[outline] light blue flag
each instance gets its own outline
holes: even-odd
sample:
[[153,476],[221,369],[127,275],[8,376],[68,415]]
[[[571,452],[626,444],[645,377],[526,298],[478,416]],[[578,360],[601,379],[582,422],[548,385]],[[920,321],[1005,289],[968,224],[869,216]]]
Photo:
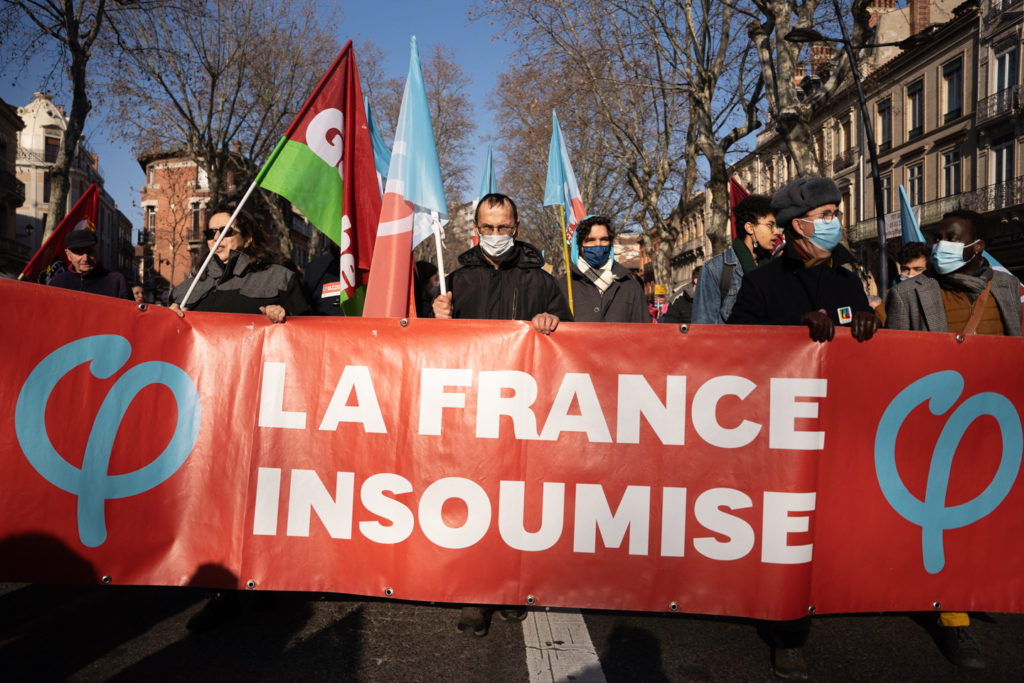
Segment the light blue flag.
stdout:
[[904,188],[901,183],[898,188],[901,218],[902,245],[906,245],[910,242],[926,242],[910,203]]
[[489,142],[486,162],[484,168],[477,200],[488,194],[497,193],[497,188],[496,178],[493,165],[492,152],[491,144]]
[[555,110],[552,109],[552,132],[545,189],[544,206],[563,206],[566,229],[566,238],[572,251],[570,263],[577,263],[578,249],[574,235],[575,227],[585,217],[586,213],[576,179],[568,155]]
[[417,207],[413,236],[413,247],[432,234],[432,223],[428,212],[437,212],[442,224],[447,222],[448,214],[429,108],[422,75],[416,37],[412,36],[410,43],[410,66],[391,155],[386,192],[395,192]]
[[383,140],[373,116],[369,98],[364,95],[364,103],[365,111],[374,157],[374,161],[380,187],[382,194],[390,164],[391,154]]

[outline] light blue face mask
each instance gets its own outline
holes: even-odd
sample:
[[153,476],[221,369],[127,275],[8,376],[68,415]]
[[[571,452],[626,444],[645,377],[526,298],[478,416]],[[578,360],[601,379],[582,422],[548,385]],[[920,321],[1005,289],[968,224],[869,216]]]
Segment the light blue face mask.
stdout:
[[951,273],[964,267],[970,259],[963,259],[964,251],[978,242],[979,240],[966,244],[959,242],[940,240],[933,245],[931,257],[931,261],[938,273],[943,275]]
[[814,219],[814,234],[808,238],[810,242],[819,248],[830,253],[836,248],[840,241],[841,235],[841,223],[839,217],[834,217],[831,219]]

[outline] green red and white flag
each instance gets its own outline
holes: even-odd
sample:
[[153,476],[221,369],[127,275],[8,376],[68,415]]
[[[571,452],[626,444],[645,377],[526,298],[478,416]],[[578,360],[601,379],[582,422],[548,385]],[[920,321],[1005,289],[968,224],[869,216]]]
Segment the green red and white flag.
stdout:
[[79,199],[21,272],[18,279],[45,284],[55,265],[57,269],[63,267],[63,259],[65,248],[65,238],[72,230],[89,229],[95,233],[98,219],[98,202],[99,194],[97,184],[92,184]]
[[374,156],[353,49],[350,40],[319,83],[257,176],[255,184],[286,198],[319,230],[339,246],[341,263],[340,302],[350,302],[345,311],[351,314],[359,314],[372,258],[381,204],[374,163]]

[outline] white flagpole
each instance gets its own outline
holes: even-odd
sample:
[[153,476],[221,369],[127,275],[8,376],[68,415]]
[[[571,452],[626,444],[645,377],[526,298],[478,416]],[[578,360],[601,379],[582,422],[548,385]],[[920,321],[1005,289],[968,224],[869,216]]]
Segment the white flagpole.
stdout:
[[237,216],[247,201],[256,186],[254,181],[250,186],[225,225],[218,234],[215,242],[209,253],[199,269],[193,278],[192,282],[179,305],[182,310],[186,310],[186,304],[190,298],[202,274],[205,272],[217,249],[221,243],[228,230],[233,224]]
[[432,229],[435,239],[438,273],[441,295],[447,294],[445,272],[443,261],[441,237],[441,226],[438,211],[431,211],[432,223]]

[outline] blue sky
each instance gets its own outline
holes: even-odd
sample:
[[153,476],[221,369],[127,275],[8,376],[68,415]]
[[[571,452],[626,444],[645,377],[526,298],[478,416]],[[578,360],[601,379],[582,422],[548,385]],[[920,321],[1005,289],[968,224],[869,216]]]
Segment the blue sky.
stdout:
[[[500,73],[505,70],[511,47],[507,42],[493,38],[495,27],[485,22],[468,23],[468,11],[473,3],[453,1],[394,0],[388,3],[353,2],[342,4],[342,21],[337,32],[338,42],[370,40],[385,53],[387,73],[404,79],[408,65],[410,35],[417,35],[421,54],[427,54],[434,44],[441,43],[455,50],[457,60],[473,81],[471,88],[478,128],[472,141],[471,164],[473,171],[471,187],[475,187],[486,156],[486,147],[493,130],[492,115],[487,105]],[[101,116],[90,117],[85,130],[87,143],[99,156],[107,190],[136,227],[141,227],[141,213],[138,207],[140,190],[145,180],[143,173],[127,146],[111,142],[112,131],[101,127]],[[26,72],[16,76],[6,72],[0,85],[0,98],[14,106],[23,106],[31,101],[50,65],[37,60]],[[59,91],[51,85],[48,89],[56,102],[69,110],[71,103],[70,88]],[[318,5],[329,6],[333,4],[324,0]],[[500,181],[502,169],[498,166],[497,174]]]

